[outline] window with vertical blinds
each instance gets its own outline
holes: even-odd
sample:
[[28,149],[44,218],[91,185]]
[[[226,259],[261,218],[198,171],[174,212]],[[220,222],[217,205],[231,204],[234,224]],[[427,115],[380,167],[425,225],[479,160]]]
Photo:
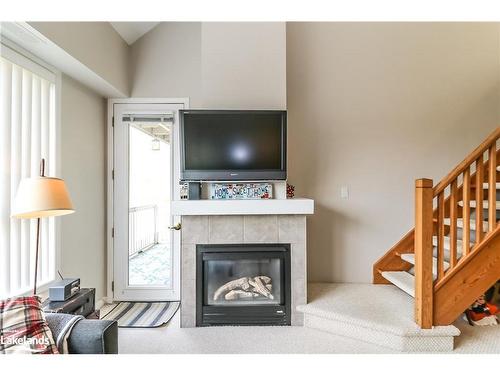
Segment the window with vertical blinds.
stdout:
[[[40,158],[46,158],[46,172],[48,176],[55,175],[56,161],[56,78],[54,73],[10,48],[2,44],[0,62],[0,218],[0,299],[28,292],[33,286],[36,231],[36,220],[22,220],[10,217],[11,206],[21,178],[39,175]],[[55,279],[56,269],[56,242],[54,218],[43,218],[42,222],[41,242],[38,275],[38,284],[42,285]]]

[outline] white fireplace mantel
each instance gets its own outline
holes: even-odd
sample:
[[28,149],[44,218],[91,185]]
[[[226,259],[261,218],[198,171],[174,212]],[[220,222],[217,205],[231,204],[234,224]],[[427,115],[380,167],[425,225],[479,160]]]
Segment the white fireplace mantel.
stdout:
[[171,214],[182,216],[217,215],[309,215],[314,213],[314,200],[305,198],[295,198],[291,199],[274,199],[252,200],[179,200],[171,201]]

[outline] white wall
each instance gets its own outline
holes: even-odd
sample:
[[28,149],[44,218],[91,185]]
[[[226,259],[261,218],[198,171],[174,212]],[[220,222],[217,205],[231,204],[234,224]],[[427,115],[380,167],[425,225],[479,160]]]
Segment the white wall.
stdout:
[[203,107],[207,108],[256,109],[286,109],[286,23],[202,23],[202,65],[202,87]]
[[89,68],[115,88],[122,93],[128,94],[130,78],[129,75],[129,48],[126,43],[108,22],[29,22],[30,25],[65,51]]
[[[315,281],[370,282],[372,264],[413,225],[413,180],[419,177],[439,179],[485,137],[500,121],[499,25],[466,23],[432,24],[362,23],[289,23],[286,28],[283,23],[174,23],[161,24],[136,42],[130,49],[130,95],[137,97],[190,97],[192,108],[287,108],[289,112],[289,178],[299,194],[316,199],[316,214],[308,220],[309,278]],[[62,91],[62,169],[77,210],[75,214],[62,218],[63,242],[62,272],[68,276],[81,276],[83,286],[96,286],[99,298],[105,292],[105,160],[105,108],[103,98],[65,76]],[[350,188],[350,199],[341,201],[339,190],[343,184]],[[106,51],[99,50],[89,61],[105,63]],[[77,40],[76,44],[92,55],[93,46]],[[117,74],[123,78],[123,66],[119,65]]]
[[[316,199],[316,213],[308,222],[309,278],[314,281],[370,282],[372,263],[413,226],[413,186],[415,177],[429,177],[438,180],[476,146],[500,121],[499,66],[499,24],[447,23],[288,23],[285,30],[283,23],[163,23],[132,45],[132,95],[140,97],[161,96],[172,97],[189,96],[193,108],[289,108],[289,181],[297,187],[297,194]],[[339,199],[342,185],[349,186],[350,196],[348,200]]]
[[132,84],[131,92],[133,97],[189,97],[191,108],[215,108],[282,109],[286,108],[286,32],[284,23],[190,23],[175,22],[161,24],[131,46]]
[[66,181],[76,212],[61,218],[62,246],[61,272],[66,277],[81,277],[81,287],[95,287],[97,300],[106,295],[106,239],[105,235],[106,219],[106,100],[69,77],[63,75],[61,91],[61,157],[62,177]]
[[[481,142],[500,122],[500,60],[499,23],[288,23],[287,28],[287,78],[289,138],[289,182],[295,185],[297,193],[316,199],[316,213],[308,220],[308,264],[310,281],[370,282],[372,265],[413,226],[414,180],[421,177],[433,178],[437,182]],[[340,187],[348,186],[350,193],[348,201],[340,198]]]
[[201,23],[163,22],[135,42],[131,47],[130,59],[131,69],[131,97],[190,97],[192,105],[198,106],[202,103],[201,90]]

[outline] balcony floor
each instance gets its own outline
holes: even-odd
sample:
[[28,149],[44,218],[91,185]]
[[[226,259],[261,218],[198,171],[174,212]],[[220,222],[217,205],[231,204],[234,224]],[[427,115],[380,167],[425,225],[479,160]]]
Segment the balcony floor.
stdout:
[[129,260],[129,271],[130,285],[164,285],[169,289],[171,286],[172,265],[171,258],[171,251],[169,244],[161,243],[133,256]]

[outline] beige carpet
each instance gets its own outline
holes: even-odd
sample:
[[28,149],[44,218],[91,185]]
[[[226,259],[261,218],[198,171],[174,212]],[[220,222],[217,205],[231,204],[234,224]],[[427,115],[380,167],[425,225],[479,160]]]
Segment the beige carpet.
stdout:
[[455,349],[454,353],[491,353],[500,354],[500,325],[490,327],[480,326],[470,326],[464,319],[458,319],[454,325],[461,331],[461,335],[455,339]]
[[[165,327],[153,329],[127,328],[119,329],[119,353],[180,354],[202,354],[206,353],[221,354],[239,353],[272,354],[282,353],[286,354],[313,353],[395,353],[390,350],[382,347],[301,327],[220,327],[198,328],[180,328],[179,321],[179,311]],[[466,322],[458,322],[457,327],[464,333],[456,341],[454,354],[469,353],[500,353],[500,326],[494,327],[469,327]]]

